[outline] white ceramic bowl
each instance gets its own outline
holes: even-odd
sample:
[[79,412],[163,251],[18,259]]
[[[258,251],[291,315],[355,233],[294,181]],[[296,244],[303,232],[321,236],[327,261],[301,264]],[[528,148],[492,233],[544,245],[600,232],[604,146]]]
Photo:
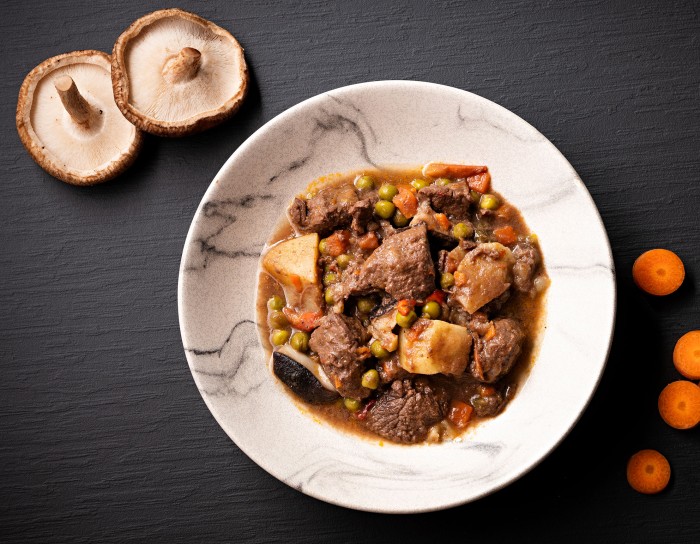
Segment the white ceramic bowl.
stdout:
[[[510,111],[469,92],[435,84],[404,81],[382,81],[349,86],[324,93],[296,105],[267,123],[236,150],[213,180],[195,215],[183,250],[178,292],[181,333],[189,366],[203,399],[223,429],[250,458],[277,478],[304,493],[335,504],[368,511],[405,513],[435,510],[475,500],[514,481],[542,460],[568,433],[587,406],[603,371],[611,340],[615,310],[614,270],[608,239],[594,203],[572,166],[542,134]],[[552,284],[548,292],[546,324],[539,353],[530,375],[504,413],[475,427],[462,441],[432,445],[403,446],[362,439],[317,421],[301,411],[268,369],[255,325],[256,274],[260,251],[293,196],[319,175],[385,164],[420,164],[432,160],[489,165],[495,189],[521,210],[530,228],[538,234]]]

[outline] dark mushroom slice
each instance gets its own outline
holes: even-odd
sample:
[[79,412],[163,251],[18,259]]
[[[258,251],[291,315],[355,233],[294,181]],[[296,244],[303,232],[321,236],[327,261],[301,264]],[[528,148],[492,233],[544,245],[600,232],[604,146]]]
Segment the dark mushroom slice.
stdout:
[[273,371],[276,376],[299,397],[306,402],[313,404],[328,404],[339,398],[338,394],[325,388],[313,374],[305,367],[290,357],[279,352],[273,352]]

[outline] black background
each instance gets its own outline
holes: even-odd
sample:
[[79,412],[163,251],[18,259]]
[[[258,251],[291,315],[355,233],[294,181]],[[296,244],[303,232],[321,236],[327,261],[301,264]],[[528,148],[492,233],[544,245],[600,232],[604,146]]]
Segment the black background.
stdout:
[[[2,140],[0,198],[0,541],[232,541],[369,542],[448,539],[449,530],[464,542],[700,542],[700,432],[669,429],[659,418],[655,401],[662,386],[678,377],[670,359],[679,335],[700,325],[697,282],[700,275],[700,5],[692,0],[648,2],[387,2],[184,1],[179,4],[228,28],[243,43],[253,78],[251,95],[235,120],[203,134],[180,140],[149,138],[135,166],[118,181],[92,188],[75,188],[52,179],[30,160],[17,138],[14,115],[17,93],[25,73],[51,55],[91,47],[109,52],[118,34],[137,16],[168,5],[133,0],[11,1],[0,7],[0,136]],[[378,79],[411,79],[438,82],[471,91],[499,103],[529,121],[554,142],[579,172],[600,210],[610,236],[618,272],[619,308],[613,349],[602,383],[581,422],[550,457],[518,482],[474,504],[426,515],[388,516],[350,511],[311,499],[275,480],[243,455],[218,426],[202,402],[186,364],[178,329],[176,295],[178,267],[185,236],[198,202],[221,164],[251,133],[275,115],[306,98],[342,85]],[[639,252],[663,246],[679,253],[689,274],[680,292],[661,300],[640,294],[631,281],[630,267]],[[672,485],[658,497],[638,496],[625,482],[625,464],[630,455],[641,448],[659,448],[673,465]]]

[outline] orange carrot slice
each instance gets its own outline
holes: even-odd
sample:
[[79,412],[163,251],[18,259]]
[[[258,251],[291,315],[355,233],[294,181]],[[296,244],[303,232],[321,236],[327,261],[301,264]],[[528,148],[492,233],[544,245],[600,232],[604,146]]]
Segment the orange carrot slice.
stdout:
[[462,401],[456,400],[452,400],[449,409],[447,419],[456,427],[460,429],[466,428],[471,418],[473,411],[473,407]]
[[689,429],[696,426],[700,421],[700,387],[691,381],[680,380],[669,384],[662,390],[658,400],[658,406],[659,412],[663,420],[670,426],[676,429]]
[[[376,249],[379,245],[379,241],[376,234],[374,232],[370,232],[358,238],[358,245],[360,248],[365,250],[370,249]],[[359,274],[359,269],[355,272]]]
[[634,281],[639,288],[648,293],[657,296],[664,296],[674,292],[682,285],[685,275],[684,267],[680,258],[673,252],[663,249],[654,249],[644,253],[638,257],[633,266],[632,273]]
[[683,335],[677,342],[673,352],[673,361],[676,368],[680,374],[689,379],[697,380],[700,379],[700,330],[693,330]]
[[647,449],[639,452],[633,455],[628,462],[627,467],[627,479],[631,487],[640,493],[647,494],[653,494],[658,493],[666,488],[670,480],[671,470],[668,461],[662,454],[655,450]]
[[457,178],[464,178],[477,175],[489,171],[486,166],[467,165],[457,164],[451,164],[435,162],[431,162],[424,165],[422,170],[422,174],[427,177],[440,178],[438,177]]
[[405,186],[397,186],[398,194],[393,199],[394,204],[405,217],[409,219],[416,215],[418,204],[417,198],[411,189]]
[[493,230],[493,234],[498,242],[504,245],[511,245],[517,242],[517,234],[512,226],[508,225],[506,226],[497,228]]

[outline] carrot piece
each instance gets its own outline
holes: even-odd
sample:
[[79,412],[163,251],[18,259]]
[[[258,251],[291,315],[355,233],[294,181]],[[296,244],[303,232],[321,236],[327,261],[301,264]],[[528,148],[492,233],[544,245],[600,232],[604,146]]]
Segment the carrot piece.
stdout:
[[496,394],[496,390],[492,386],[484,385],[480,385],[479,388],[479,392],[482,397],[495,395]]
[[632,456],[628,462],[627,467],[627,479],[630,485],[634,490],[644,494],[653,494],[658,493],[665,489],[670,481],[671,471],[668,461],[662,454],[655,450],[646,449],[640,451]]
[[405,217],[409,219],[416,215],[418,203],[417,198],[411,190],[405,186],[401,185],[397,187],[398,193],[393,199],[394,204]]
[[315,312],[306,312],[300,314],[290,307],[284,307],[283,312],[293,327],[302,331],[309,332],[318,326],[318,323],[323,316],[323,312],[319,311]]
[[517,242],[517,234],[512,226],[508,225],[506,226],[497,228],[493,230],[493,234],[498,242],[504,245],[511,245]]
[[431,162],[424,165],[422,172],[424,176],[436,178],[442,177],[455,178],[465,178],[486,172],[488,171],[488,167],[484,166],[453,164],[435,162]]
[[700,379],[700,330],[687,331],[677,342],[673,352],[673,359],[674,365],[680,374],[689,379],[697,380]]
[[452,275],[454,276],[455,286],[460,287],[466,284],[467,280],[467,279],[466,275],[462,272],[457,271]]
[[473,411],[473,407],[462,401],[456,400],[452,400],[450,404],[449,410],[447,418],[454,426],[460,429],[466,428],[471,418]]
[[370,232],[358,238],[358,245],[360,248],[365,250],[370,249],[376,249],[379,245],[378,237],[374,232]]
[[326,238],[327,249],[329,256],[336,257],[347,252],[349,245],[350,232],[343,230],[334,233]]
[[658,400],[658,406],[659,412],[663,420],[670,426],[676,429],[689,429],[696,426],[700,421],[700,387],[691,381],[680,380],[668,384],[662,391]]
[[289,278],[296,291],[300,293],[303,291],[303,285],[300,276],[296,274],[289,274]]
[[634,281],[639,288],[652,295],[663,296],[674,292],[682,285],[685,275],[684,266],[680,258],[673,252],[663,249],[654,249],[644,253],[638,257],[633,266],[632,273]]
[[491,177],[490,173],[487,171],[473,176],[469,176],[466,180],[468,185],[470,189],[475,191],[479,193],[486,193],[490,190]]
[[445,230],[449,230],[451,226],[451,224],[449,220],[445,214],[443,213],[436,213],[434,218],[438,221],[439,226]]
[[397,311],[403,316],[407,316],[415,307],[416,301],[412,299],[401,299],[397,304]]

